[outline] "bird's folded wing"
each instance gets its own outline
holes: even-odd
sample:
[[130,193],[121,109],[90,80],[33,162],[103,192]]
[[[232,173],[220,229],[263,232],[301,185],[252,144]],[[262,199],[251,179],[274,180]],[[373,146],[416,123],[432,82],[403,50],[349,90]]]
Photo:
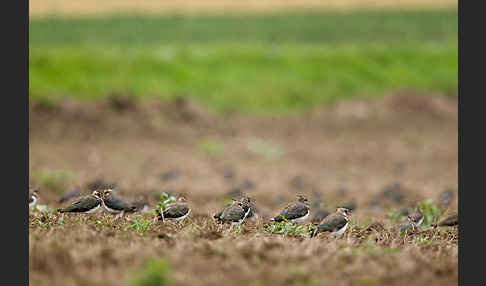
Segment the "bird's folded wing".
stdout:
[[329,231],[333,232],[338,230],[345,226],[348,222],[344,216],[339,215],[335,214],[331,214],[323,220],[321,224],[318,227],[320,231]]
[[242,207],[236,206],[236,205],[225,209],[222,214],[221,217],[222,220],[227,221],[233,221],[235,222],[240,220],[244,217],[245,213],[245,212]]
[[176,218],[181,217],[187,214],[189,210],[188,206],[186,205],[175,205],[171,207],[170,207],[163,212],[165,218]]
[[91,209],[95,207],[99,204],[99,200],[96,198],[92,196],[87,196],[76,202],[64,209],[62,210],[67,211],[86,211]]
[[306,215],[308,211],[305,205],[296,203],[298,204],[292,204],[287,206],[280,214],[280,216],[282,216],[286,218],[288,220],[290,220],[302,217]]
[[111,209],[120,210],[128,210],[132,208],[132,205],[130,205],[126,202],[118,198],[113,198],[113,197],[108,200],[104,202],[107,203]]

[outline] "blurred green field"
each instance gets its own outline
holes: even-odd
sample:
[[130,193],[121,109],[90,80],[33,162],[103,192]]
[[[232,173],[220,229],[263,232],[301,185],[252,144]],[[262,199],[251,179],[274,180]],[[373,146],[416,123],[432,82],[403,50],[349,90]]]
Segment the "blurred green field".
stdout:
[[352,96],[378,96],[390,91],[406,88],[456,95],[458,59],[457,36],[458,17],[456,10],[419,11],[406,10],[399,11],[329,12],[312,12],[278,13],[269,15],[197,16],[120,16],[97,19],[47,19],[30,21],[30,46],[29,77],[31,100],[57,99],[66,94],[80,100],[101,99],[112,91],[129,91],[141,99],[157,97],[169,99],[179,95],[185,95],[220,111],[229,109],[250,112],[281,112],[303,110],[312,105]]

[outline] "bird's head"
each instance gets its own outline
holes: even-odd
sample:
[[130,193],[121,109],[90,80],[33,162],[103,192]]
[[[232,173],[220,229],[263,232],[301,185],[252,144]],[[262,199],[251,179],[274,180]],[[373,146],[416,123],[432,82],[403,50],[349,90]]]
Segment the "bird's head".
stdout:
[[187,200],[185,196],[180,196],[177,200],[178,202],[183,203],[187,202]]
[[111,189],[105,189],[102,194],[102,198],[106,198],[105,199],[111,196],[112,196],[113,192],[113,190]]
[[103,197],[103,193],[99,192],[101,191],[95,190],[92,192],[92,195],[99,199],[102,199]]
[[352,216],[351,215],[351,213],[349,209],[347,208],[342,207],[338,207],[336,211],[337,214],[340,214],[346,217]]
[[245,197],[242,197],[240,201],[243,203],[250,204],[254,203],[255,201],[255,200],[247,196],[243,196]]
[[32,191],[32,196],[35,196],[37,199],[39,192],[39,188],[38,190],[37,188]]
[[309,205],[309,202],[305,195],[299,194],[297,196],[298,201],[307,205]]

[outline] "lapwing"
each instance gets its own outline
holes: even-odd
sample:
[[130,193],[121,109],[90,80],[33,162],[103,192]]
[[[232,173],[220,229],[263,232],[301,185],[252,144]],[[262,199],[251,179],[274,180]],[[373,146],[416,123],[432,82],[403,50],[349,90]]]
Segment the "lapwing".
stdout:
[[398,232],[400,232],[400,233],[408,230],[412,230],[416,229],[416,226],[408,217],[407,220],[401,223],[397,226]]
[[102,196],[103,196],[101,192],[95,190],[92,194],[86,196],[73,203],[69,206],[65,208],[60,209],[56,210],[61,213],[69,212],[84,213],[93,213],[95,212],[101,207],[102,203]]
[[412,213],[407,216],[407,217],[410,221],[412,223],[416,226],[414,227],[419,227],[422,223],[424,219],[424,215],[420,208],[421,207],[417,207],[415,212]]
[[311,238],[322,232],[329,232],[335,237],[339,237],[344,234],[347,228],[349,223],[349,219],[350,211],[346,208],[338,207],[335,213],[329,215],[321,221],[321,223],[315,228],[311,234]]
[[33,208],[36,204],[38,200],[39,189],[34,189],[31,193],[29,190],[29,208]]
[[182,196],[178,198],[177,202],[171,204],[162,212],[163,213],[158,215],[159,220],[163,221],[168,220],[170,220],[176,222],[183,220],[190,214],[191,210],[191,209],[186,202],[186,198]]
[[249,213],[251,208],[250,207],[247,203],[243,203],[239,201],[234,200],[232,205],[229,206],[224,209],[220,217],[219,218],[222,224],[231,223],[231,229],[235,226],[240,226],[243,222]]
[[310,205],[308,199],[303,195],[297,195],[297,201],[289,204],[281,211],[279,215],[273,218],[272,221],[279,222],[286,220],[297,223],[303,221],[307,219],[310,213]]
[[127,212],[135,212],[138,208],[132,204],[113,194],[113,189],[106,189],[103,191],[102,198],[103,198],[102,203],[105,209],[109,212],[115,214],[119,214],[118,218],[119,217],[123,217],[124,213]]
[[241,203],[242,207],[244,207],[245,214],[249,209],[248,215],[244,218],[249,218],[255,216],[256,214],[256,208],[255,201],[249,197],[243,196],[240,200],[232,199],[232,203],[231,204],[227,204],[224,208],[217,213],[213,215],[213,218],[219,223],[223,223],[221,217],[223,213],[226,209],[231,207],[235,204],[237,204]]
[[457,212],[453,212],[438,222],[436,226],[454,226],[458,225],[458,214]]

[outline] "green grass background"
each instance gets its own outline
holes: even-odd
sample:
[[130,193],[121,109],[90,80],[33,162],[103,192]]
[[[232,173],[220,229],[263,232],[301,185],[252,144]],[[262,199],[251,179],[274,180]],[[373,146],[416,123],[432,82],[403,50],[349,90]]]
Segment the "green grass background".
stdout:
[[394,90],[406,88],[457,95],[458,41],[458,21],[457,10],[419,11],[407,10],[402,11],[307,12],[279,13],[267,15],[244,14],[228,16],[207,15],[203,16],[172,15],[162,16],[130,16],[124,15],[91,19],[71,19],[55,18],[30,21],[30,46],[29,77],[31,100],[56,100],[67,94],[80,100],[94,100],[103,98],[112,91],[128,91],[140,99],[153,98],[170,99],[183,94],[217,110],[237,110],[247,112],[281,112],[303,110],[313,105],[353,96],[378,96]]

